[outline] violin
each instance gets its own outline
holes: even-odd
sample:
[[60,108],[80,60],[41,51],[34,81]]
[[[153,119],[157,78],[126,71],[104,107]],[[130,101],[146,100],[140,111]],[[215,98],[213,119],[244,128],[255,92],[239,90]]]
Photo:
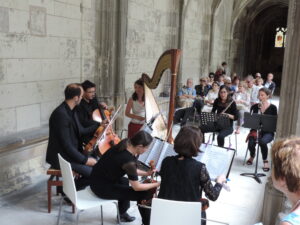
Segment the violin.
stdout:
[[[109,149],[113,146],[117,144],[121,141],[119,137],[114,132],[111,125],[107,125],[110,126],[106,129],[105,129],[104,133],[103,133],[100,135],[104,137],[98,142],[98,153],[100,156],[102,155]],[[114,108],[109,110],[104,110],[104,113],[107,121],[111,121],[110,117]],[[96,116],[96,113],[95,114]]]

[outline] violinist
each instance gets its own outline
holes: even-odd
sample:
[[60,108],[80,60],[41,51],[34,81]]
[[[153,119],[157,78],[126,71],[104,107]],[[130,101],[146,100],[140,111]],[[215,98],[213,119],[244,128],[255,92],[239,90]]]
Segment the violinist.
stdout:
[[59,153],[71,164],[72,170],[81,175],[80,178],[75,180],[76,188],[79,190],[89,185],[89,177],[92,171],[92,167],[96,162],[95,158],[87,157],[81,153],[82,147],[80,144],[80,139],[82,135],[88,135],[94,132],[96,127],[83,128],[78,118],[77,112],[73,109],[79,104],[83,95],[83,88],[78,84],[69,84],[65,89],[64,93],[65,95],[65,101],[54,110],[51,115],[49,121],[49,138],[46,157],[46,161],[50,164],[52,169],[59,169],[58,154]]
[[[160,172],[161,178],[161,185],[158,198],[181,201],[191,201],[198,202],[202,197],[202,192],[203,190],[208,198],[213,201],[217,200],[222,188],[222,184],[227,180],[224,175],[217,177],[215,186],[213,186],[208,172],[204,163],[199,162],[191,157],[198,156],[199,148],[203,140],[203,136],[201,132],[198,128],[186,126],[181,129],[175,139],[174,146],[175,151],[179,155],[165,158],[162,163]],[[205,211],[202,211],[202,218],[206,218]],[[201,224],[205,225],[205,220],[202,220]]]
[[[130,201],[138,201],[151,198],[151,192],[149,190],[158,187],[160,183],[143,184],[138,181],[138,176],[144,176],[151,175],[154,171],[145,172],[137,169],[137,160],[135,156],[144,153],[148,148],[153,139],[152,136],[144,131],[138,131],[132,138],[123,140],[118,144],[109,149],[100,159],[93,168],[91,176],[91,189],[98,197],[106,199],[118,199],[121,222],[131,222],[136,218],[127,214],[127,211],[130,206]],[[125,174],[129,178],[124,178]]]
[[140,79],[134,82],[134,88],[135,92],[131,95],[133,96],[128,100],[127,106],[125,111],[125,115],[131,119],[130,123],[128,125],[128,138],[129,138],[133,137],[136,132],[138,132],[145,122],[145,100],[144,89],[144,85],[143,81]]
[[[107,105],[105,103],[101,103],[99,106],[96,96],[96,85],[90,81],[86,80],[81,84],[84,91],[82,100],[76,109],[81,123],[84,127],[96,126],[98,128],[100,125],[100,123],[94,120],[92,116],[94,111],[100,108],[102,109],[106,109]],[[82,141],[86,145],[93,136],[93,134],[88,136],[84,136]]]

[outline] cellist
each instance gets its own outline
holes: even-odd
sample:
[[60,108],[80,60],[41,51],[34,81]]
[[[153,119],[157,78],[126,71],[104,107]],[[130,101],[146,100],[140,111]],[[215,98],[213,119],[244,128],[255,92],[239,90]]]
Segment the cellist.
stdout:
[[[106,103],[102,102],[99,105],[96,96],[96,85],[92,82],[88,80],[86,80],[81,84],[84,91],[82,100],[78,106],[77,107],[77,113],[79,117],[80,123],[86,128],[92,126],[100,127],[100,122],[93,120],[92,116],[94,111],[100,108],[101,109],[107,109],[107,107]],[[85,144],[86,144],[90,141],[93,136],[93,134],[92,135],[84,136],[81,141]]]

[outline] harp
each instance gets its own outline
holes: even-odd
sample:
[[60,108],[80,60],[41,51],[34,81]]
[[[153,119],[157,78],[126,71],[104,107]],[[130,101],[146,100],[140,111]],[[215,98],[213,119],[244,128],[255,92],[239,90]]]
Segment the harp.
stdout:
[[[146,122],[150,122],[151,119],[155,118],[152,127],[154,132],[153,136],[157,136],[164,140],[167,138],[169,144],[172,140],[172,127],[174,110],[176,93],[176,83],[178,67],[181,53],[181,50],[177,49],[171,49],[164,52],[160,57],[157,63],[152,77],[150,78],[147,74],[143,73],[142,76],[142,80],[144,81],[145,97]],[[167,124],[157,104],[151,89],[156,89],[158,86],[160,81],[163,74],[167,69],[171,69],[171,85],[169,107]]]

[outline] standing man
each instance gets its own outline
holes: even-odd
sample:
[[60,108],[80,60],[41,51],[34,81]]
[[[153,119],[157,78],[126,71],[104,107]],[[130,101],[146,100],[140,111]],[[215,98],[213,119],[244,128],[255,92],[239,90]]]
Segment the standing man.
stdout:
[[272,73],[268,73],[266,83],[265,81],[264,87],[268,88],[271,92],[273,94],[276,87],[276,85],[273,81],[274,75]]
[[58,153],[71,164],[72,170],[79,174],[81,177],[75,180],[76,188],[79,190],[89,185],[89,177],[92,170],[92,166],[96,165],[96,160],[93,158],[85,156],[82,152],[82,147],[80,143],[80,139],[83,134],[93,133],[97,127],[93,126],[88,129],[84,129],[80,123],[76,111],[74,110],[77,105],[79,105],[83,95],[83,88],[78,84],[69,84],[65,89],[64,93],[65,95],[65,101],[58,106],[52,113],[49,120],[49,138],[46,158],[46,162],[50,164],[52,169],[59,169]]

